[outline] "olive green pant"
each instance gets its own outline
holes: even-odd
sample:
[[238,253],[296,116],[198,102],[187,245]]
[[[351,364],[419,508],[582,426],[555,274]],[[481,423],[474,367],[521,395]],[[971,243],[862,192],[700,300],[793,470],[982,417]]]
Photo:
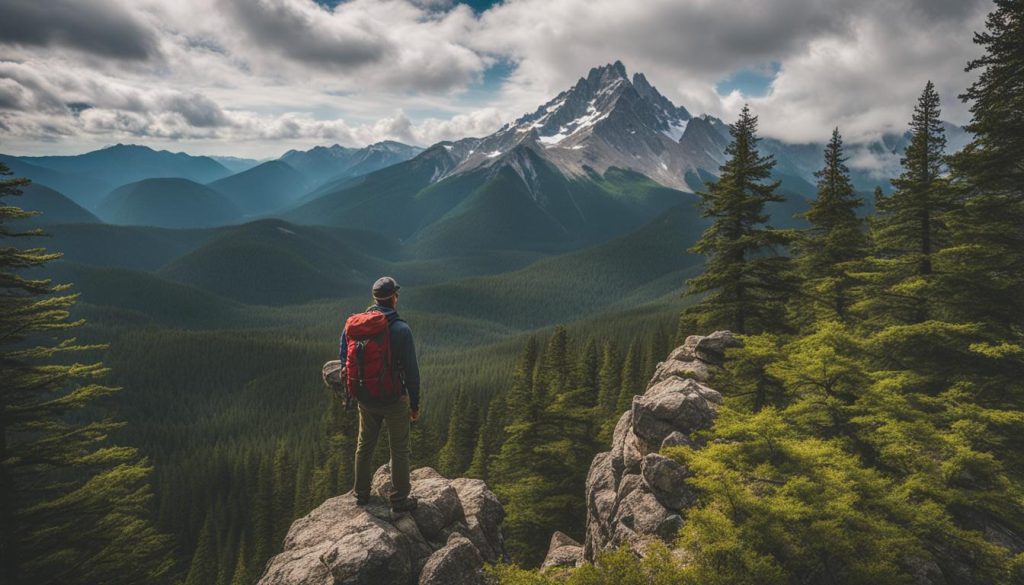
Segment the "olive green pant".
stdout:
[[370,492],[373,454],[380,434],[382,424],[387,424],[391,461],[391,478],[394,491],[390,496],[392,501],[402,501],[410,494],[410,409],[408,396],[404,395],[393,404],[377,405],[358,403],[359,421],[359,431],[355,456],[355,483],[354,490],[357,496],[368,496]]

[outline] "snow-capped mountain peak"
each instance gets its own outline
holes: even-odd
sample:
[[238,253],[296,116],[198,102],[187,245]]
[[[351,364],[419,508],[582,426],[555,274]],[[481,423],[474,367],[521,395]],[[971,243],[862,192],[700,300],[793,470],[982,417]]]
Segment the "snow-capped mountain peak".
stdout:
[[602,173],[611,167],[636,170],[666,185],[686,190],[686,172],[718,164],[701,149],[688,148],[681,143],[691,116],[685,108],[674,105],[639,73],[630,78],[623,63],[617,61],[591,70],[571,87],[530,113],[505,126],[497,132],[481,139],[474,139],[473,147],[449,148],[450,154],[459,159],[449,170],[438,175],[438,179],[484,166],[501,165],[510,151],[519,146],[530,148],[567,175],[581,176],[589,169]]

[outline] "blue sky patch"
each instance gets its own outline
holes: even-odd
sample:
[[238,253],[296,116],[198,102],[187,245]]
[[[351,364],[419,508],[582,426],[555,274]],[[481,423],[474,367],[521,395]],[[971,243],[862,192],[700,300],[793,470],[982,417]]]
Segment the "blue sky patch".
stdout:
[[781,69],[781,63],[773,62],[766,65],[754,68],[738,70],[716,84],[715,89],[718,94],[724,96],[735,90],[748,97],[762,97],[768,94],[771,84]]

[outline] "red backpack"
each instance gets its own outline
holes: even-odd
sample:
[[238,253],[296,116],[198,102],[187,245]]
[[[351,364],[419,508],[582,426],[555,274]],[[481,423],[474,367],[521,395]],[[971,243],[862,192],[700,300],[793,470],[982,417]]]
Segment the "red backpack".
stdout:
[[346,350],[345,362],[346,370],[346,383],[348,395],[361,401],[373,403],[383,403],[394,402],[401,394],[401,380],[393,365],[391,350],[389,322],[386,315],[378,310],[350,315],[345,324]]

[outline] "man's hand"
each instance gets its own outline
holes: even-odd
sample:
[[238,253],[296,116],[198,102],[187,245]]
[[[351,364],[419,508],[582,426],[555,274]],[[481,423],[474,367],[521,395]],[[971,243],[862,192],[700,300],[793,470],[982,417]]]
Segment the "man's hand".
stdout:
[[414,422],[418,420],[420,414],[418,409],[416,410],[410,410],[410,421]]

